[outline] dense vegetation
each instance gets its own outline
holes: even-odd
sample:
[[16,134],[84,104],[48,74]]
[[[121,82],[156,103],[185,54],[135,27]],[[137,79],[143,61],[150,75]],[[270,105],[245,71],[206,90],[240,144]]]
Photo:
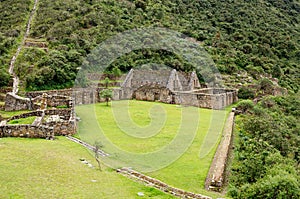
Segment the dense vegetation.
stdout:
[[20,41],[20,36],[24,33],[27,19],[29,15],[30,9],[32,5],[32,0],[6,0],[4,1],[0,1],[0,78],[0,87],[7,86],[10,79],[8,72],[8,68],[10,61],[17,46]]
[[[99,44],[117,33],[136,28],[149,26],[164,27],[178,31],[193,38],[204,46],[215,62],[221,73],[232,75],[232,79],[241,71],[245,71],[254,78],[254,83],[259,83],[257,89],[249,89],[248,85],[243,85],[239,95],[243,98],[250,99],[272,94],[268,81],[260,77],[270,74],[274,77],[278,78],[280,86],[287,88],[290,93],[299,93],[300,85],[300,33],[299,29],[300,17],[300,0],[203,0],[199,1],[187,0],[87,0],[44,0],[39,2],[38,9],[32,24],[30,36],[35,43],[45,43],[47,48],[33,47],[23,48],[16,62],[15,71],[22,81],[24,90],[38,90],[71,87],[78,71],[87,55]],[[239,106],[240,110],[247,115],[238,117],[238,139],[236,145],[229,191],[230,195],[236,198],[252,198],[256,197],[269,198],[299,198],[299,130],[299,98],[294,95],[283,97],[266,97],[255,106],[252,101],[243,101]],[[10,77],[7,72],[10,61],[23,33],[33,2],[32,0],[5,0],[0,2],[0,87],[8,85]],[[111,64],[111,69],[126,71],[133,67],[148,63],[159,63],[183,70],[188,70],[192,67],[180,57],[164,50],[147,50],[134,51],[120,58]]]
[[[183,33],[201,42],[213,58],[221,72],[231,74],[244,70],[257,79],[266,72],[280,79],[279,83],[291,91],[297,92],[299,88],[299,60],[300,54],[299,37],[300,5],[298,1],[275,1],[271,0],[257,1],[245,1],[241,0],[223,1],[212,0],[200,1],[178,0],[174,1],[146,0],[117,1],[105,0],[96,0],[84,1],[80,0],[56,1],[46,0],[39,2],[39,7],[32,26],[31,37],[36,39],[38,38],[46,40],[48,47],[48,53],[36,48],[25,48],[21,54],[17,68],[17,73],[25,80],[27,89],[34,90],[67,87],[72,86],[77,70],[81,66],[83,59],[95,46],[116,33],[135,28],[149,26],[156,26],[169,28]],[[171,67],[185,69],[191,67],[183,59],[167,52],[142,50],[135,51],[113,63],[114,66],[126,71],[131,67],[150,62],[163,63]],[[30,76],[26,73],[30,69]]]
[[252,101],[248,100],[239,102],[238,108],[247,114],[239,117],[237,124],[236,132],[237,138],[235,146],[235,155],[232,168],[229,193],[233,198],[300,198],[300,171],[299,167],[300,163],[300,151],[299,147],[300,139],[300,100],[299,96],[287,96],[285,97],[266,97],[260,102],[254,106]]

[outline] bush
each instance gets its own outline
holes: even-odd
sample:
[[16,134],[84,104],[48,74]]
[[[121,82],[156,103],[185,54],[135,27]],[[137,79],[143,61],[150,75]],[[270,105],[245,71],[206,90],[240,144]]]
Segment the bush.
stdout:
[[251,100],[244,100],[240,101],[237,105],[237,109],[241,111],[243,113],[244,113],[252,109],[253,109],[254,105],[253,101]]
[[255,92],[249,88],[245,87],[243,87],[239,89],[238,94],[238,98],[243,99],[254,99],[255,95]]

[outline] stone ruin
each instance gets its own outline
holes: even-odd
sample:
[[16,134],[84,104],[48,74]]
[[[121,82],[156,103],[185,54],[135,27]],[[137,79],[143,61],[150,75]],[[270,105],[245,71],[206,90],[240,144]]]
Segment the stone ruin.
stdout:
[[233,89],[215,88],[201,88],[199,80],[195,72],[186,73],[181,71],[171,70],[157,70],[153,71],[149,70],[137,70],[131,69],[120,88],[113,89],[113,100],[134,99],[138,100],[155,101],[172,104],[180,104],[190,106],[194,106],[202,108],[221,109],[237,101],[237,90]]
[[[7,93],[6,99],[5,110],[9,111],[16,110],[33,110],[30,112],[14,116],[0,122],[0,137],[16,137],[39,138],[54,139],[55,136],[62,135],[68,135],[76,133],[76,126],[75,115],[74,111],[73,102],[71,98],[67,96],[51,96],[45,93],[32,99],[33,98],[26,98],[15,95],[11,93]],[[32,117],[32,115],[36,117],[32,124],[8,124],[10,121],[22,118]],[[54,108],[60,106],[64,107],[66,108]]]
[[[221,109],[237,101],[237,90],[232,89],[214,88],[201,88],[198,78],[195,72],[191,72],[187,73],[174,70],[137,70],[131,69],[124,79],[119,88],[113,88],[113,95],[112,100],[124,100],[131,99],[151,101],[157,101],[172,104],[178,104],[197,107],[215,109]],[[58,135],[74,134],[76,131],[76,125],[74,107],[75,104],[88,104],[105,101],[99,97],[99,93],[103,88],[96,86],[88,88],[80,88],[56,90],[44,91],[27,92],[25,98],[9,92],[6,94],[4,110],[6,111],[31,110],[38,117],[31,125],[11,125],[7,124],[7,120],[3,120],[0,124],[0,137],[10,136],[31,137],[49,137],[49,131],[51,136]],[[49,118],[61,118],[57,120],[45,120],[45,116],[49,116],[49,107],[57,111],[57,116],[52,116]],[[64,108],[69,112],[58,111]]]

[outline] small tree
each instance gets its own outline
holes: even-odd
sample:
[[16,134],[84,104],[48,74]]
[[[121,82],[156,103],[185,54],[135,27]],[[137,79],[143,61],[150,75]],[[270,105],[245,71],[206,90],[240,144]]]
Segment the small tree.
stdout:
[[107,76],[104,80],[105,88],[108,88],[109,82],[110,84],[110,80]]
[[112,90],[110,89],[104,89],[102,90],[101,90],[99,94],[100,96],[100,98],[105,98],[106,103],[107,107],[108,105],[109,100],[112,98]]
[[122,73],[120,69],[118,67],[114,67],[112,70],[112,74],[116,77],[120,77]]
[[244,100],[240,101],[237,105],[237,109],[241,111],[243,113],[245,113],[250,110],[253,109],[254,105],[253,101],[251,100]]
[[95,156],[95,160],[97,161],[98,165],[100,171],[102,171],[101,162],[99,156],[100,147],[101,148],[104,146],[99,142],[95,142],[94,150]]
[[264,94],[272,94],[273,85],[272,81],[268,80],[270,79],[264,78],[262,79],[261,79],[259,83],[260,89]]

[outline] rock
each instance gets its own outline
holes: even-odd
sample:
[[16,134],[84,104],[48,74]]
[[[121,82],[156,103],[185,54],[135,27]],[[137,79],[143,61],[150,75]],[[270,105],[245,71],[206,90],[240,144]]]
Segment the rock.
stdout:
[[90,164],[85,160],[83,160],[82,163],[86,164]]
[[91,182],[97,182],[97,180],[93,180],[95,179],[91,180]]
[[145,196],[144,195],[144,193],[142,192],[138,192],[137,195],[141,197]]

